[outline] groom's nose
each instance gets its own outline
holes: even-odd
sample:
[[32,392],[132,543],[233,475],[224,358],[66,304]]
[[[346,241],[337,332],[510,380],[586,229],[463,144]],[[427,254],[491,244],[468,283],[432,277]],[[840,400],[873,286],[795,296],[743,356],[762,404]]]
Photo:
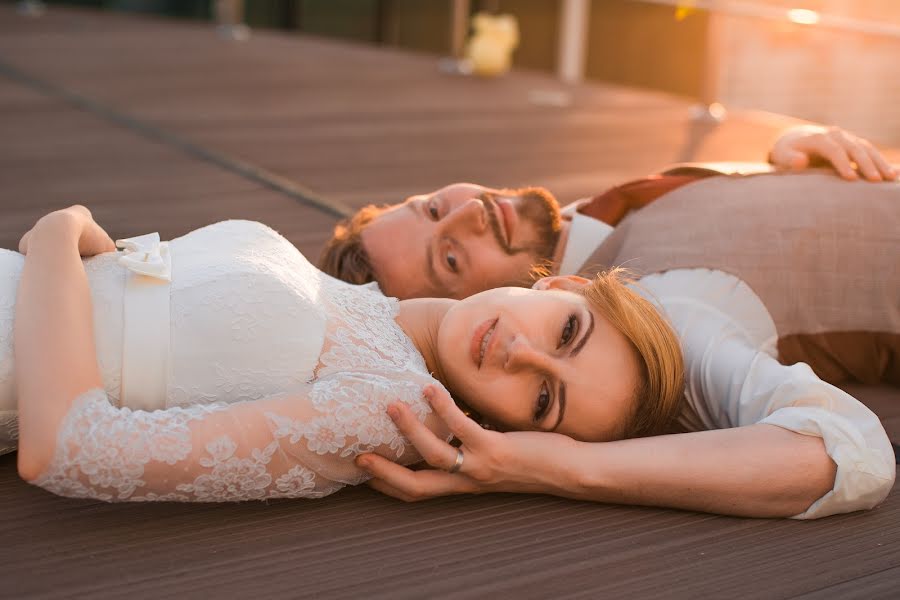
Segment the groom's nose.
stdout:
[[487,227],[487,221],[486,210],[483,202],[477,198],[473,198],[464,202],[455,209],[447,214],[444,220],[444,227],[457,233],[465,233],[479,235],[485,232]]

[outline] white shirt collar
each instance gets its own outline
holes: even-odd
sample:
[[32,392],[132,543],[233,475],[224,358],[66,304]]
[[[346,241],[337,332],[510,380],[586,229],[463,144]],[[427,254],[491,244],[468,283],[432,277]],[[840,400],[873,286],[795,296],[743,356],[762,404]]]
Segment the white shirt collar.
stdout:
[[561,261],[559,275],[568,275],[577,274],[588,259],[604,240],[614,231],[614,228],[605,222],[573,211],[568,237]]

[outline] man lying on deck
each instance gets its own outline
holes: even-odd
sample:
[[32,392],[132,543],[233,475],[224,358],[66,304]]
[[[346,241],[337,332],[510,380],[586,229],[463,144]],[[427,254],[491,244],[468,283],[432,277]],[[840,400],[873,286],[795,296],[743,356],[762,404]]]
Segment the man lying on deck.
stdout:
[[[831,384],[846,380],[900,385],[900,274],[896,267],[900,221],[900,186],[896,172],[870,143],[839,129],[805,127],[787,131],[772,147],[769,168],[733,171],[727,176],[711,168],[681,167],[621,186],[559,210],[553,197],[543,189],[498,190],[458,183],[389,207],[367,207],[337,227],[319,262],[324,271],[354,283],[376,280],[387,295],[463,297],[498,285],[527,282],[535,264],[580,282],[577,277],[622,264],[642,275],[637,287],[663,309],[680,337],[686,365],[686,408],[671,431],[689,433],[606,443],[584,443],[550,433],[485,431],[443,396],[431,399],[436,409],[463,444],[458,450],[430,434],[399,404],[391,417],[435,470],[412,471],[369,454],[357,461],[374,475],[374,488],[410,501],[453,493],[496,491],[540,492],[600,501],[668,506],[738,515],[810,518],[874,507],[886,497],[895,479],[895,456],[878,418],[859,402]],[[535,357],[546,362],[546,378],[534,382],[536,403],[549,403],[561,420],[566,407],[554,357]],[[530,341],[498,337],[485,345],[500,354]],[[488,428],[505,414],[470,415]],[[814,163],[829,165],[838,173],[802,170]],[[468,389],[449,390],[464,403]]]

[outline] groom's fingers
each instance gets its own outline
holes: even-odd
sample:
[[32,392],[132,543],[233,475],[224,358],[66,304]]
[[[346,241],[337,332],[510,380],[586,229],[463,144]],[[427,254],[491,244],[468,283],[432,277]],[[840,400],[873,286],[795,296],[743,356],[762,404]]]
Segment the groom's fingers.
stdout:
[[832,137],[826,135],[822,135],[812,140],[809,150],[824,159],[844,178],[849,180],[853,180],[859,178],[851,163],[847,149]]
[[456,460],[457,452],[451,445],[439,438],[423,423],[419,420],[406,404],[399,402],[389,407],[388,412],[398,429],[412,444],[425,461],[430,465],[437,468],[447,470],[452,467]]
[[381,480],[375,479],[371,479],[366,483],[372,488],[379,492],[405,502],[414,502],[418,500],[410,496]]
[[357,465],[364,469],[374,477],[368,484],[379,491],[406,501],[416,501],[444,495],[477,492],[473,482],[463,476],[430,469],[414,471],[377,455],[361,455],[357,460]]
[[477,446],[477,441],[487,433],[481,426],[462,412],[447,392],[440,386],[432,385],[425,388],[424,393],[431,406],[457,439],[469,446]]
[[898,177],[895,169],[890,164],[881,152],[874,146],[865,140],[861,140],[860,142],[882,176],[884,180],[893,181]]
[[871,181],[881,181],[882,177],[874,162],[867,151],[860,145],[854,145],[849,148],[849,153],[859,170],[865,178]]

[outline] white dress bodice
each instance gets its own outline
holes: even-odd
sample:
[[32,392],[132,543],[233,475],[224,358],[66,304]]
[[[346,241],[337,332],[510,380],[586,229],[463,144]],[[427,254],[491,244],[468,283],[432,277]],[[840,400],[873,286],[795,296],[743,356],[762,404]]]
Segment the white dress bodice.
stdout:
[[[160,398],[156,409],[220,401],[229,402],[258,399],[310,381],[316,374],[376,364],[428,374],[420,355],[394,321],[398,300],[384,297],[375,285],[352,286],[327,276],[313,266],[292,244],[266,225],[247,221],[227,221],[201,228],[168,243],[174,266],[170,291],[170,359],[166,398]],[[122,397],[124,298],[128,269],[119,263],[120,253],[111,252],[84,260],[92,296],[96,349],[106,392],[115,406],[130,406]],[[5,385],[1,407],[8,409],[16,407],[12,387],[12,320],[16,285],[24,257],[12,252],[1,252],[0,273],[8,277],[0,289],[0,372]],[[325,345],[326,334],[341,343]]]
[[[280,235],[260,224],[229,220],[200,229],[168,243],[173,265],[169,297],[170,302],[168,379],[165,398],[159,398],[156,408],[191,405],[202,402],[255,399],[311,378],[324,339],[325,311],[315,304],[319,283],[318,271]],[[135,276],[119,263],[120,253],[111,253],[84,260],[92,295],[97,352],[106,391],[114,405],[130,406],[122,391],[126,279]],[[128,357],[139,362],[142,357]]]

